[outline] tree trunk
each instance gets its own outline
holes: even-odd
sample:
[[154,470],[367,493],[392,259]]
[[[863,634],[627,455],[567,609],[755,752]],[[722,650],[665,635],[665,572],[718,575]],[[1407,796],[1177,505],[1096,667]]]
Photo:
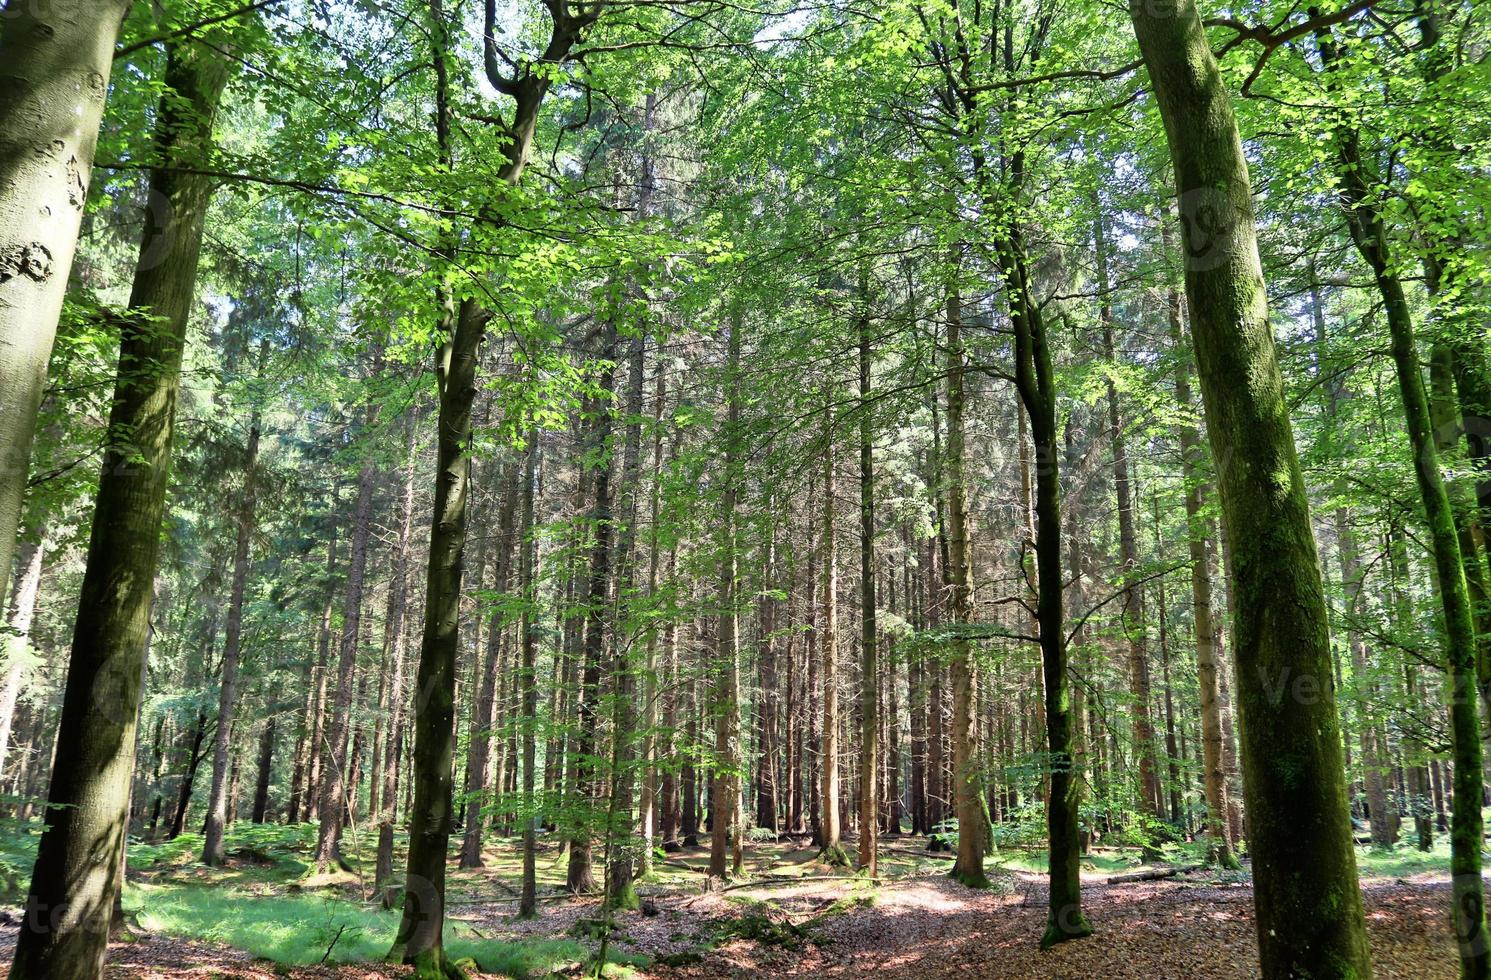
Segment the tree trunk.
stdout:
[[[1389,254],[1388,233],[1381,217],[1357,133],[1344,123],[1334,128],[1340,198],[1355,245],[1371,270],[1386,313],[1408,437],[1437,572],[1436,583],[1444,619],[1447,669],[1450,677],[1450,725],[1454,756],[1454,796],[1451,831],[1452,909],[1463,978],[1491,976],[1491,951],[1487,943],[1482,876],[1483,817],[1482,812],[1483,777],[1478,694],[1478,652],[1474,616],[1453,506],[1441,470],[1429,400],[1416,347],[1411,309]],[[1334,71],[1339,56],[1333,42],[1324,31],[1316,33],[1321,57],[1328,72]]]
[[1047,925],[1040,944],[1044,947],[1091,934],[1092,928],[1081,911],[1080,852],[1078,809],[1080,787],[1072,756],[1073,737],[1065,629],[1063,574],[1060,561],[1061,537],[1061,501],[1055,376],[1041,312],[1030,282],[1025,249],[1018,224],[1008,225],[997,247],[1014,329],[1016,386],[1028,416],[1035,459],[1035,545],[1037,572],[1037,622],[1043,667],[1045,723],[1050,770],[1047,809],[1050,884]]
[[[372,462],[363,464],[360,472],[349,547],[348,573],[343,606],[335,694],[319,791],[319,827],[314,863],[318,873],[342,864],[340,841],[348,810],[349,740],[358,648],[361,637],[360,625],[371,523],[372,500],[377,470]],[[377,411],[371,404],[365,411],[364,428],[371,427]],[[381,355],[375,358],[375,365],[381,364]]]
[[[217,730],[214,741],[212,778],[201,863],[217,867],[224,862],[223,839],[227,822],[227,773],[230,751],[229,735],[238,698],[237,679],[242,631],[244,597],[248,578],[250,542],[255,528],[255,481],[261,434],[261,410],[255,406],[246,445],[231,589],[220,681]],[[264,339],[259,348],[257,375],[262,379],[268,354],[268,340]]]
[[[877,782],[879,764],[879,673],[876,616],[874,478],[871,372],[872,364],[870,315],[868,309],[861,311],[858,333],[859,405],[859,465],[861,537],[860,544],[861,572],[860,583],[861,631],[860,772],[859,788],[860,808],[858,843],[858,867],[872,878],[878,875],[878,806],[880,797]],[[860,302],[868,304],[867,286],[861,282]]]
[[[1229,791],[1225,761],[1217,634],[1214,613],[1210,524],[1202,517],[1208,488],[1201,473],[1204,452],[1196,425],[1187,422],[1181,427],[1179,436],[1184,492],[1201,726],[1203,779],[1208,819],[1208,859],[1227,870],[1240,868],[1228,819]],[[1191,385],[1192,355],[1185,341],[1180,293],[1172,286],[1167,289],[1167,308],[1171,340],[1175,353],[1175,398],[1180,410],[1188,416],[1193,408]],[[1173,251],[1166,221],[1163,239],[1168,253]]]
[[[653,848],[657,835],[659,802],[658,749],[659,694],[658,671],[658,630],[655,624],[648,627],[646,635],[642,726],[644,731],[643,761],[645,768],[639,812],[642,846],[639,874],[645,876],[652,868]],[[662,423],[666,400],[666,377],[661,360],[655,372],[655,390],[653,420],[653,456],[649,511],[649,545],[647,595],[654,598],[658,591],[661,537],[659,523],[661,500],[664,430]]]
[[740,781],[735,772],[742,758],[740,739],[737,549],[737,505],[740,477],[740,399],[741,325],[738,311],[730,319],[726,368],[727,409],[724,432],[724,479],[720,505],[720,537],[719,582],[721,610],[719,614],[714,686],[711,708],[715,723],[715,764],[711,780],[711,849],[709,874],[720,879],[741,871],[743,830],[740,818]]
[[188,809],[202,755],[202,744],[206,736],[208,721],[205,710],[199,709],[192,729],[183,772],[178,791],[178,798],[172,816],[167,839],[174,840],[184,832]]
[[534,539],[534,507],[539,461],[542,450],[538,430],[530,432],[523,478],[521,523],[517,544],[519,550],[519,588],[523,602],[520,621],[521,647],[520,687],[522,746],[522,793],[526,816],[523,822],[523,861],[519,913],[522,918],[536,915],[536,840],[538,820],[535,793],[537,703],[536,662],[539,639],[539,626],[533,608],[535,583],[537,579],[536,560],[537,543]]
[[426,589],[426,610],[414,699],[415,741],[412,756],[413,799],[403,914],[391,958],[417,965],[434,964],[432,976],[448,975],[442,940],[447,849],[452,819],[451,772],[454,750],[454,689],[470,459],[471,413],[476,391],[477,352],[484,320],[472,301],[463,301],[452,323],[447,304],[446,340],[437,363],[440,399],[438,424],[437,471]]
[[88,193],[94,154],[114,57],[114,46],[130,0],[20,0],[7,6],[0,22],[0,51],[5,79],[0,86],[0,436],[0,595],[7,591],[26,489],[37,416]]
[[[614,365],[603,369],[599,384],[603,396],[592,400],[593,418],[586,455],[598,460],[592,480],[592,503],[589,521],[592,537],[586,591],[580,687],[578,694],[578,722],[573,763],[577,815],[571,837],[566,882],[568,890],[577,895],[594,891],[592,843],[594,828],[597,768],[596,751],[599,738],[601,669],[605,655],[608,611],[607,606],[612,566],[612,534],[614,525],[610,446],[612,427],[610,395],[614,390]],[[601,355],[608,366],[616,360],[616,328],[613,320],[606,326]]]
[[[450,298],[437,289],[442,316],[441,333],[447,337],[436,360],[439,389],[437,473],[427,580],[426,613],[416,685],[416,729],[413,756],[414,793],[403,915],[390,957],[414,966],[419,980],[458,976],[460,971],[450,964],[443,947],[443,931],[446,853],[452,818],[451,767],[454,751],[454,692],[467,501],[472,405],[475,399],[478,350],[489,317],[470,299],[462,300],[453,316]],[[518,183],[531,145],[540,106],[554,76],[548,71],[528,71],[512,82],[500,78],[489,63],[488,79],[514,102],[511,118],[503,123],[508,137],[496,177],[503,184]],[[451,132],[453,121],[448,60],[453,49],[442,0],[429,0],[429,21],[435,84],[435,128],[441,169],[452,170]],[[563,61],[584,30],[599,16],[599,8],[593,13],[554,20],[544,58]],[[487,5],[486,37],[496,36],[495,5]],[[441,257],[451,261],[455,254],[447,247]]]
[[[952,755],[953,796],[958,826],[958,848],[952,876],[971,888],[987,888],[989,883],[984,870],[984,839],[986,831],[981,803],[983,783],[977,760],[978,747],[974,718],[978,696],[978,679],[969,638],[955,635],[950,645],[949,665],[953,688]],[[950,283],[947,295],[947,439],[944,463],[947,489],[946,524],[949,552],[949,610],[954,630],[968,627],[972,620],[971,559],[968,531],[967,482],[965,472],[964,381],[966,368],[962,339],[962,306],[960,288]]]
[[22,682],[31,658],[30,632],[36,608],[45,556],[47,527],[41,526],[32,529],[22,545],[17,561],[20,576],[14,581],[8,611],[7,663],[5,677],[0,690],[0,771],[3,771]]
[[837,647],[838,614],[837,609],[837,559],[835,545],[835,493],[832,406],[825,390],[823,457],[823,527],[820,540],[822,570],[821,603],[819,638],[823,691],[822,704],[820,817],[819,821],[821,854],[826,863],[836,866],[847,865],[848,859],[842,847],[839,809]]
[[[155,138],[161,166],[150,174],[151,193],[170,203],[168,221],[152,208],[148,213],[128,311],[122,318],[119,368],[110,420],[110,448],[105,452],[74,633],[63,711],[59,724],[49,804],[11,974],[18,980],[96,977],[101,971],[125,836],[139,702],[166,491],[185,333],[193,299],[203,220],[213,186],[208,178],[181,172],[207,158],[217,106],[229,74],[227,59],[206,45],[171,44]],[[24,16],[6,21],[6,40],[14,27],[40,28]],[[89,85],[100,90],[86,105],[101,101],[103,81],[96,71]],[[7,567],[14,525],[4,532]],[[52,198],[38,185],[32,204]],[[112,19],[118,5],[103,5]]]
[[[1130,468],[1116,382],[1110,373],[1107,383],[1108,421],[1122,569],[1120,614],[1129,654],[1129,677],[1134,746],[1140,781],[1139,810],[1150,817],[1157,815],[1160,795],[1155,759],[1155,739],[1150,708],[1151,687],[1143,588],[1134,584],[1139,570],[1139,561]],[[1095,256],[1104,352],[1112,370],[1117,370],[1116,349],[1107,265],[1108,259],[1105,222],[1101,216],[1101,200],[1094,194],[1094,203],[1100,211],[1095,223]]]
[[1187,294],[1206,417],[1218,474],[1237,610],[1234,646],[1261,966],[1264,978],[1371,974],[1353,851],[1332,675],[1326,608],[1304,484],[1297,459],[1267,308],[1252,211],[1251,186],[1230,102],[1193,0],[1131,0],[1130,13],[1166,129],[1182,218]]
[[252,823],[259,824],[266,822],[269,806],[269,797],[276,732],[276,719],[272,716],[266,723],[261,733],[257,766],[257,772],[252,817]]
[[[632,839],[634,810],[636,718],[636,662],[621,634],[622,601],[630,601],[636,590],[635,550],[640,506],[641,429],[645,380],[645,335],[639,331],[627,344],[628,375],[620,482],[623,496],[622,521],[616,546],[617,604],[612,610],[614,640],[611,659],[611,673],[615,687],[613,703],[610,809],[607,825],[607,857],[605,906],[609,912],[619,909],[634,910],[641,905],[632,881],[638,861]],[[641,210],[645,215],[651,190],[644,186]]]
[[[487,790],[492,758],[493,725],[496,711],[502,637],[505,624],[501,611],[493,611],[489,616],[487,650],[481,669],[480,684],[475,699],[468,737],[467,792],[463,839],[458,865],[463,869],[482,868],[482,804]],[[512,549],[522,467],[516,462],[498,469],[505,477],[506,488],[501,499],[497,537],[498,554],[493,588],[496,594],[505,597],[510,585]]]
[[[306,745],[303,782],[299,788],[304,797],[292,794],[292,822],[314,820],[320,783],[320,761],[322,757],[323,723],[325,695],[325,679],[330,657],[332,603],[337,561],[337,530],[334,524],[328,533],[326,569],[321,619],[317,633],[316,659],[308,671],[310,688],[304,730]],[[332,508],[334,512],[337,493],[334,489],[332,496]]]
[[406,621],[407,615],[409,556],[414,506],[417,453],[414,424],[411,420],[406,432],[404,473],[400,502],[400,524],[393,557],[393,564],[385,622],[384,648],[391,649],[391,665],[388,730],[384,745],[383,782],[379,820],[386,825],[392,826],[396,815],[399,762],[407,700],[404,693],[407,638]]

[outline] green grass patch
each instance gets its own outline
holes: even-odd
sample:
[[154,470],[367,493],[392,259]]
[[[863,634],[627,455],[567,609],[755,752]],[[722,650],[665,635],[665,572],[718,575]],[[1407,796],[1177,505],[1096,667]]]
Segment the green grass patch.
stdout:
[[252,896],[230,888],[187,885],[132,885],[125,894],[125,909],[135,914],[141,926],[148,931],[231,946],[285,966],[307,966],[322,962],[341,963],[376,961],[388,953],[398,925],[398,914],[328,895]]
[[[1109,874],[1118,874],[1130,871],[1142,866],[1138,851],[1095,851],[1081,857],[1081,867],[1085,871]],[[1002,851],[986,864],[998,870],[1045,874],[1048,869],[1048,851],[1043,850],[1016,850]]]
[[[136,915],[141,927],[153,932],[230,946],[283,966],[300,967],[321,963],[340,964],[381,961],[391,949],[400,914],[327,895],[253,896],[230,889],[192,885],[132,886],[126,894],[126,909]],[[485,972],[521,980],[546,976],[557,970],[584,962],[588,955],[587,947],[573,940],[511,939],[485,938],[458,922],[447,923],[447,952],[453,960],[472,959]],[[636,958],[618,954],[607,959],[621,966],[637,965]]]
[[1428,852],[1419,851],[1411,842],[1401,842],[1395,848],[1384,850],[1369,846],[1357,846],[1356,853],[1359,874],[1363,877],[1394,877],[1401,878],[1424,874],[1439,874],[1448,875],[1450,871],[1450,837],[1446,834],[1438,837],[1432,850]]

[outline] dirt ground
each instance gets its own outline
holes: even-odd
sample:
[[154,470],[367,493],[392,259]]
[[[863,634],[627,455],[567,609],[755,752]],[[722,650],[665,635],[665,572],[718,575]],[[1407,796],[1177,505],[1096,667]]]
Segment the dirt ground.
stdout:
[[[1161,881],[1085,885],[1084,902],[1096,935],[1043,952],[1035,944],[1044,924],[1044,885],[1039,875],[1016,872],[992,892],[972,892],[935,873],[909,877],[872,889],[856,881],[764,882],[722,894],[676,891],[652,895],[647,912],[622,916],[617,939],[621,949],[693,962],[651,966],[632,975],[639,978],[893,977],[898,978],[1049,978],[1053,980],[1136,977],[1151,980],[1256,977],[1251,886],[1183,876]],[[1420,980],[1456,977],[1457,965],[1447,918],[1449,885],[1442,877],[1425,875],[1404,879],[1366,878],[1363,887],[1376,976]],[[408,971],[380,965],[327,967],[286,970],[233,949],[145,934],[111,946],[106,977],[122,980],[197,980],[201,978],[360,980],[401,977]],[[563,934],[576,919],[597,913],[593,900],[550,903],[538,922],[515,922],[510,901],[464,905],[451,910],[461,929],[492,938]],[[732,938],[707,949],[714,929],[746,911],[762,914],[788,928],[789,944]],[[15,925],[0,925],[0,976],[5,976],[15,940]]]

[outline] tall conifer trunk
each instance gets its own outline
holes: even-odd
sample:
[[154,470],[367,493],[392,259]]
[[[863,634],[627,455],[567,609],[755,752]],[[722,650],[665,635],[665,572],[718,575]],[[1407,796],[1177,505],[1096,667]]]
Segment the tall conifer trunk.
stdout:
[[[949,612],[955,628],[968,626],[972,618],[971,575],[965,459],[965,406],[964,385],[966,366],[962,338],[962,299],[955,281],[949,285],[946,302],[947,445],[944,463],[947,491],[946,526],[949,549]],[[953,802],[958,825],[958,848],[952,876],[969,887],[982,888],[989,886],[984,867],[984,820],[980,799],[983,783],[977,768],[977,733],[973,722],[979,682],[968,637],[953,636],[949,665],[953,690],[952,733]]]
[[[227,774],[230,752],[229,732],[237,703],[237,683],[242,631],[243,609],[249,569],[250,542],[255,526],[255,481],[261,434],[261,409],[255,405],[245,448],[243,475],[225,642],[219,689],[218,725],[214,741],[212,777],[204,835],[202,862],[210,866],[220,866],[224,860],[223,838],[228,820]],[[261,342],[256,374],[262,380],[268,353],[268,339]]]
[[[861,312],[858,334],[859,412],[859,467],[861,536],[860,547],[861,565],[860,588],[861,622],[860,799],[858,849],[858,867],[874,878],[878,872],[878,770],[880,763],[879,743],[878,640],[876,628],[875,532],[872,403],[871,375],[872,361],[870,316],[867,309]],[[867,304],[866,287],[861,284],[860,301]]]

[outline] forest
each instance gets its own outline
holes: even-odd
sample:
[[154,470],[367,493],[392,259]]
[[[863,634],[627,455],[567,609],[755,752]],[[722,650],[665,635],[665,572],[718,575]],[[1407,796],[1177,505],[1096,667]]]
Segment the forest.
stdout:
[[1463,0],[559,0],[0,0],[0,965],[10,980],[868,977],[1491,978],[1484,881],[1491,670],[1491,7]]

